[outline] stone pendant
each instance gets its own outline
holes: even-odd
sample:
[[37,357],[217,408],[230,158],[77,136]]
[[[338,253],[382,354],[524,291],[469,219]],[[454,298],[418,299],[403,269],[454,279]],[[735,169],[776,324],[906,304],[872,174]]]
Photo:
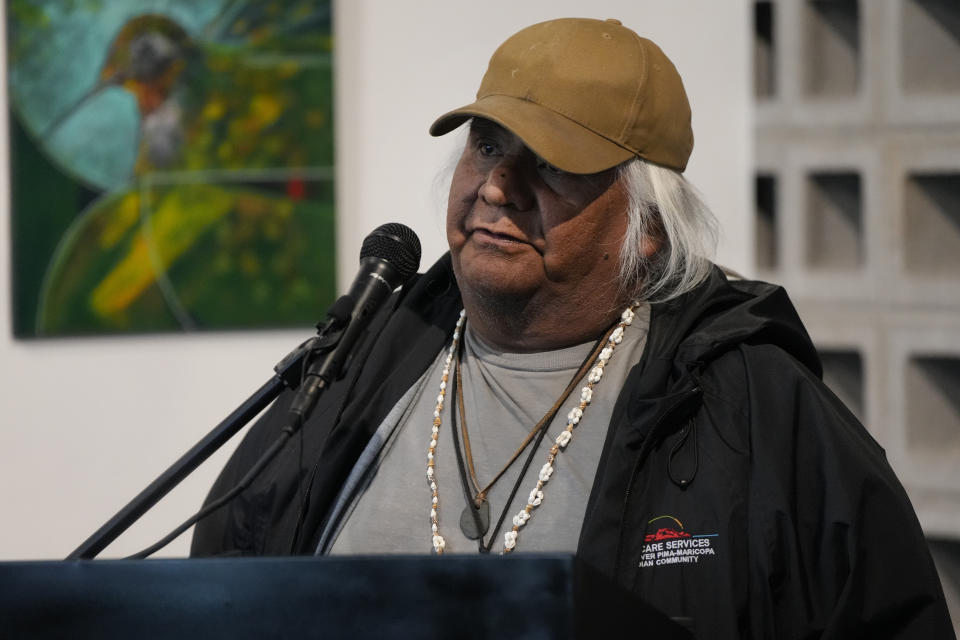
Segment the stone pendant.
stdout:
[[479,506],[475,506],[472,502],[467,504],[461,513],[460,520],[460,527],[465,536],[469,539],[474,540],[480,539],[487,533],[490,523],[490,513],[489,502],[484,499]]

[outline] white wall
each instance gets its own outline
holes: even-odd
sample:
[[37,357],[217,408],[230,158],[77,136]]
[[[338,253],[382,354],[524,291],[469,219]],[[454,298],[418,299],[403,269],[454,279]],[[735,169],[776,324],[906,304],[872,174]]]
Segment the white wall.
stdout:
[[[436,170],[451,153],[449,140],[431,138],[426,130],[436,115],[472,100],[490,54],[501,41],[524,26],[546,19],[565,16],[614,17],[660,44],[680,70],[692,102],[696,145],[687,174],[720,217],[726,233],[719,255],[720,261],[742,271],[752,264],[750,233],[752,144],[749,63],[750,24],[747,1],[596,0],[588,5],[573,0],[527,1],[488,0],[470,5],[437,0],[404,3],[367,0],[336,1],[338,196],[338,262],[342,289],[354,278],[361,239],[379,223],[400,220],[416,230],[424,245],[424,266],[443,252],[442,217],[431,190]],[[9,184],[7,131],[0,129],[0,514],[0,559],[63,558],[271,375],[271,366],[310,331],[256,332],[14,342],[10,322]],[[103,554],[108,557],[133,552],[160,537],[195,510],[225,458],[225,452],[214,458]],[[185,555],[189,537],[183,536],[162,555]],[[0,90],[0,106],[6,106],[5,84]]]

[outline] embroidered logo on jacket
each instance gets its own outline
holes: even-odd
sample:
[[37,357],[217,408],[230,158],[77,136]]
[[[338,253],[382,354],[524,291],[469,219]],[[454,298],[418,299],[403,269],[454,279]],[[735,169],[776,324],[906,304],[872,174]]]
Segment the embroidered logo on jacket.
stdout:
[[639,564],[639,568],[678,564],[696,564],[703,560],[716,555],[713,538],[719,537],[717,533],[704,533],[694,534],[687,532],[679,519],[671,515],[664,515],[649,519]]

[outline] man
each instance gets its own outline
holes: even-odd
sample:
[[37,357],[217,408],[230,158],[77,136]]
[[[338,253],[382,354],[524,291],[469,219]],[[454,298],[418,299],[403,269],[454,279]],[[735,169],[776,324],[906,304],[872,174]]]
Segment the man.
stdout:
[[[950,634],[941,588],[911,506],[875,442],[821,382],[817,354],[783,290],[763,283],[731,282],[705,258],[712,244],[713,218],[681,175],[693,146],[689,107],[679,75],[659,48],[615,21],[567,19],[536,24],[513,36],[495,52],[474,103],[438,118],[430,132],[440,136],[469,121],[469,134],[451,184],[447,225],[450,254],[404,288],[373,325],[344,377],[331,387],[303,431],[303,447],[291,446],[229,507],[196,528],[194,554],[379,553],[575,551],[587,562],[671,616],[689,618],[702,637],[870,637]],[[247,437],[210,494],[217,497],[234,485],[282,428],[283,398]]]

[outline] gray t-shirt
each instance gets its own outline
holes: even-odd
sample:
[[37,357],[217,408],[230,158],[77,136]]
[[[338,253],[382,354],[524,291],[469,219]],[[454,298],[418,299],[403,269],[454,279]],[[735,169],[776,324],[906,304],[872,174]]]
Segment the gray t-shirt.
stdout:
[[[386,419],[357,465],[339,499],[339,513],[322,537],[318,551],[336,554],[427,553],[432,551],[430,511],[432,494],[426,479],[427,452],[446,348],[418,382],[408,392]],[[521,354],[499,352],[483,342],[471,329],[468,318],[463,355],[463,392],[469,437],[479,483],[483,486],[498,473],[532,428],[554,404],[594,345],[592,342],[554,351]],[[543,501],[520,531],[516,551],[575,552],[586,506],[614,404],[629,370],[642,356],[649,323],[649,305],[642,304],[607,365],[569,445],[557,456],[552,477],[545,486]],[[460,530],[459,519],[466,502],[457,462],[449,412],[457,410],[455,393],[448,387],[436,451],[435,470],[440,497],[438,517],[448,553],[476,553],[478,542],[467,539]],[[503,534],[511,529],[513,515],[523,509],[556,436],[565,428],[569,411],[579,404],[583,379],[577,385],[557,413],[530,464],[491,548],[494,553],[503,550]],[[485,539],[489,539],[535,440],[488,492],[491,525]]]

